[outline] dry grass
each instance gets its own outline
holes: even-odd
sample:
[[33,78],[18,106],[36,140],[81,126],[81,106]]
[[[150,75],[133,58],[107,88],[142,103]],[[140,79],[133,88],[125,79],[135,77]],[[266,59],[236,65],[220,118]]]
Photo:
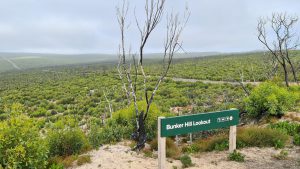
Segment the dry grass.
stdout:
[[66,168],[70,167],[74,164],[72,163],[78,159],[78,156],[72,155],[71,156],[61,157],[54,157],[49,160],[49,163],[52,164],[61,164]]
[[[181,154],[181,152],[179,148],[175,145],[174,140],[170,139],[172,138],[167,138],[166,141],[166,156],[174,159],[179,159],[179,158]],[[157,142],[157,138],[153,140],[150,143],[151,150],[157,150],[158,148]]]
[[84,156],[79,156],[77,160],[77,165],[80,166],[87,163],[91,163],[91,156],[89,155],[82,155]]

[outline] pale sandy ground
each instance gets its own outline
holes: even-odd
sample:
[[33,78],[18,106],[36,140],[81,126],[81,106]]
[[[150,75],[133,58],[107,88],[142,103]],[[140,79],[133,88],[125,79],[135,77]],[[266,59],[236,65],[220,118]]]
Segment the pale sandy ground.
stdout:
[[[190,167],[190,169],[248,169],[300,169],[300,147],[294,147],[284,149],[287,150],[289,155],[287,160],[278,160],[271,156],[278,153],[282,150],[276,150],[273,148],[249,148],[240,150],[240,152],[246,155],[245,162],[241,163],[230,161],[227,160],[228,153],[224,151],[225,152],[215,152],[196,154],[192,156],[192,161],[195,165],[194,167]],[[91,155],[92,163],[79,166],[75,166],[71,169],[140,169],[157,169],[157,159],[144,157],[143,153],[138,154],[135,152],[130,151],[129,147],[120,143],[116,145],[108,145],[102,146],[99,150],[95,150],[88,153],[87,154]],[[181,161],[168,159],[167,162],[167,168],[170,169],[176,168],[181,169]]]

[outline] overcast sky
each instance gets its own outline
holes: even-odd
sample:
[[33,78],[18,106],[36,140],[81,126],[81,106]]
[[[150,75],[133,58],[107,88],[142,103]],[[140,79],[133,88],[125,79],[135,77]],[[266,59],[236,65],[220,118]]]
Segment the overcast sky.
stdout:
[[[116,6],[121,2],[118,0],[0,0],[0,52],[30,52],[53,53],[116,53],[118,47],[120,35],[116,18]],[[167,0],[166,9],[166,13],[184,11],[186,3],[188,4],[191,14],[189,21],[181,37],[184,45],[184,49],[189,52],[205,52],[209,51],[228,52],[235,52],[257,50],[263,49],[256,37],[256,29],[257,19],[261,16],[269,16],[274,12],[287,12],[288,14],[300,16],[300,0]],[[134,51],[139,38],[134,21],[133,13],[133,9],[136,8],[137,16],[142,16],[143,8],[143,0],[130,0],[130,10],[129,14],[131,22],[127,35],[127,44],[132,46]],[[146,52],[160,52],[164,38],[165,26],[165,16],[160,25],[153,35],[147,48]],[[296,28],[300,34],[300,20]]]

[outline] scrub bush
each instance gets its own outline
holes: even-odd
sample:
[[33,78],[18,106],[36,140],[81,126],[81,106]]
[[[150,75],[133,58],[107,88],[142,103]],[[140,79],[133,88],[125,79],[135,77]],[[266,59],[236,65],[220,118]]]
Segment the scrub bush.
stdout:
[[40,137],[38,127],[35,125],[33,120],[28,117],[24,115],[18,114],[12,114],[10,118],[4,121],[0,122],[0,167],[7,168],[46,168],[48,156],[48,149],[43,138]]
[[87,139],[84,133],[78,128],[73,128],[75,129],[65,129],[53,130],[49,132],[47,139],[48,144],[51,158],[52,157],[57,156],[67,156],[75,154],[77,154],[86,150],[89,149],[89,144]]
[[[135,111],[134,106],[132,103],[129,107],[125,108],[113,113],[113,119],[118,125],[125,126],[131,126],[132,129],[133,129],[136,122],[135,119]],[[145,126],[148,138],[154,138],[156,137],[157,129],[157,118],[162,115],[163,115],[160,111],[158,107],[154,104],[152,104],[149,111],[146,122]],[[138,102],[138,106],[140,111],[146,109],[146,103],[144,102]],[[167,114],[164,115],[168,116]],[[130,131],[132,132],[134,130]]]
[[180,160],[182,164],[182,167],[185,168],[193,166],[192,160],[191,159],[189,155],[182,155],[184,156],[180,157]]
[[246,161],[244,160],[245,156],[246,155],[241,154],[241,153],[236,151],[235,149],[234,152],[230,153],[228,157],[228,159],[231,161],[242,162]]
[[295,104],[297,99],[296,94],[293,93],[295,92],[289,92],[286,88],[277,86],[278,85],[268,82],[266,82],[261,84],[252,91],[249,97],[248,97],[244,100],[245,104],[245,109],[250,117],[260,118],[266,115],[281,116],[285,113],[284,112],[292,108],[294,104]]

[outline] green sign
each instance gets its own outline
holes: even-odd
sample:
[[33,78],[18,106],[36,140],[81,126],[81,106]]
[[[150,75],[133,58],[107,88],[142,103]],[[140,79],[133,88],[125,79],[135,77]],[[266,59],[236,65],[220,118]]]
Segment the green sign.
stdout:
[[206,130],[221,128],[231,126],[237,125],[239,122],[239,110],[235,109],[234,109],[229,110],[216,112],[204,113],[189,115],[181,116],[166,118],[161,119],[161,137],[173,136],[175,135],[184,134],[201,131]]

